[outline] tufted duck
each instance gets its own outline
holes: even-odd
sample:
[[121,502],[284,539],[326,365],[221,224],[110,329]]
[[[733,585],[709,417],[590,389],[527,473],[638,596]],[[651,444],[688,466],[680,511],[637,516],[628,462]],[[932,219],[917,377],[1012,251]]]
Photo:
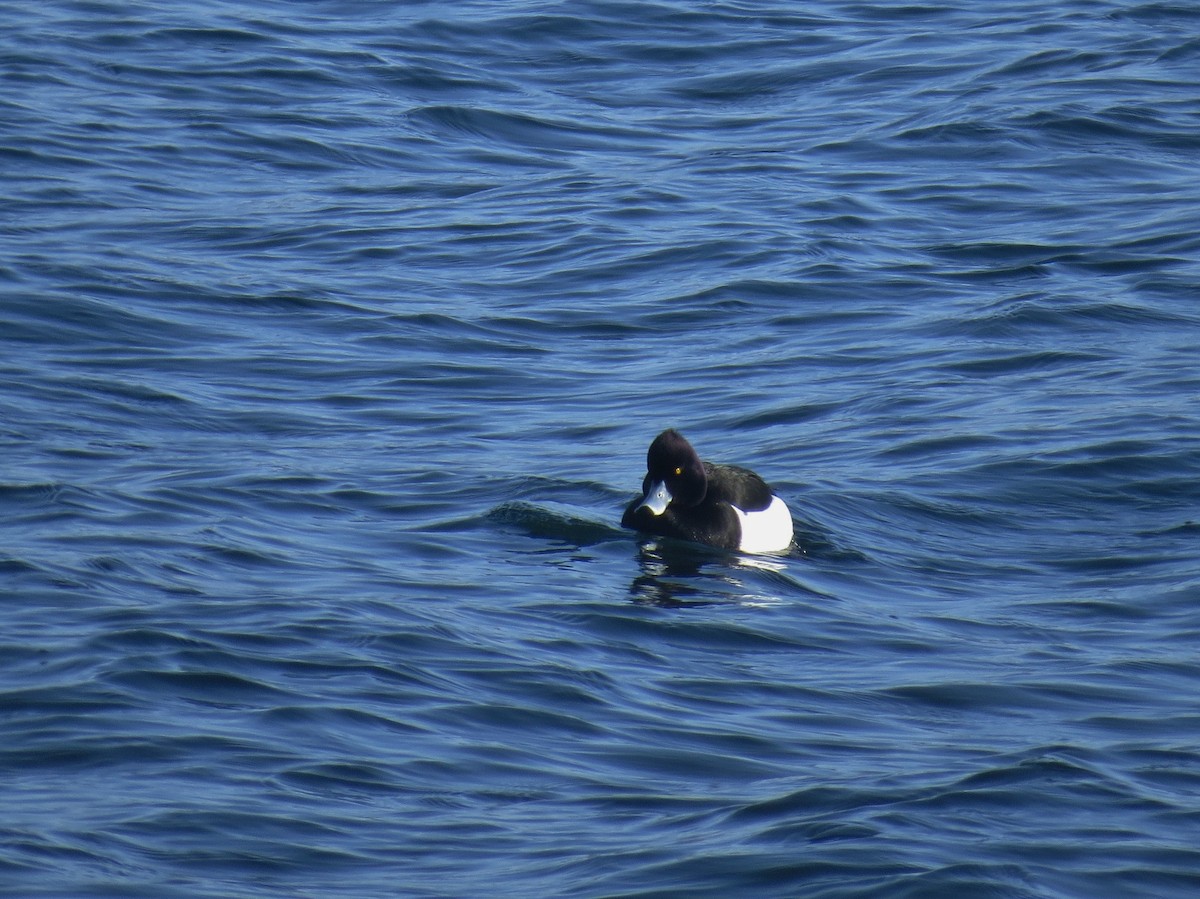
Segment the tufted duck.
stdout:
[[623,515],[622,526],[646,533],[706,544],[720,548],[755,553],[784,551],[791,545],[793,534],[792,518],[785,504],[757,474],[737,466],[704,462],[685,438],[673,429],[667,429],[652,442],[647,455],[648,472],[643,482],[643,496],[629,504]]

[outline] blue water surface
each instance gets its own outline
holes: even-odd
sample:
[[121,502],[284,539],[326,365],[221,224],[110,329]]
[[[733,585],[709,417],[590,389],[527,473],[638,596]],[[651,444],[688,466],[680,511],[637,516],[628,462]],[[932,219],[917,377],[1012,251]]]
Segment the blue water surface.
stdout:
[[[1200,878],[1200,10],[1187,3],[621,2],[279,2],[0,1],[0,891],[12,897],[1005,897],[1196,896]],[[617,525],[640,484],[649,440],[678,426],[706,457],[758,469],[793,508],[798,544],[788,555],[751,557],[641,539]]]

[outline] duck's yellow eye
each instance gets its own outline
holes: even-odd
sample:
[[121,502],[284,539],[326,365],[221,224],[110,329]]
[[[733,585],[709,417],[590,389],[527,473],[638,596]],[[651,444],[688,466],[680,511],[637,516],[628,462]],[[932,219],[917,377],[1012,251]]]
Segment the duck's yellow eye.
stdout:
[[677,467],[674,471],[674,475],[678,476],[682,475],[683,471],[683,467]]

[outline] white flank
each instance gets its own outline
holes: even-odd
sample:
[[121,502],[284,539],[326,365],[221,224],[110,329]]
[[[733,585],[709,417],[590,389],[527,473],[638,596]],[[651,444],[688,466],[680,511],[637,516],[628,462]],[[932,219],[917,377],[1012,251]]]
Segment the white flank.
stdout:
[[793,538],[793,524],[790,512],[784,502],[776,496],[764,511],[745,513],[734,507],[740,521],[742,534],[739,550],[751,553],[780,552],[789,548]]

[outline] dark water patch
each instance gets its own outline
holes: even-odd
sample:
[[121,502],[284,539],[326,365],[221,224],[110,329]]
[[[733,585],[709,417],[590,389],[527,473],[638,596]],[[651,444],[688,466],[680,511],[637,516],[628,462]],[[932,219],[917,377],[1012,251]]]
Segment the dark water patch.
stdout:
[[980,683],[976,684],[940,684],[901,686],[888,691],[890,695],[906,702],[912,702],[948,710],[959,710],[989,708],[993,711],[1004,711],[1015,712],[1037,706],[1040,701],[1032,699],[1041,691],[1033,691],[1017,686],[1007,686]]
[[111,677],[113,683],[139,692],[208,703],[215,703],[227,707],[232,705],[244,707],[277,700],[272,694],[277,694],[275,689],[251,679],[226,672],[216,671],[137,671]]
[[387,771],[378,767],[365,765],[328,764],[286,772],[281,779],[290,788],[305,791],[317,796],[335,795],[352,798],[356,797],[389,796],[396,790],[396,781]]
[[489,151],[496,144],[522,150],[536,150],[537,156],[523,155],[519,158],[523,165],[551,166],[550,159],[558,154],[588,151],[601,152],[614,152],[620,144],[635,140],[639,146],[656,139],[652,132],[638,132],[621,129],[583,127],[577,122],[548,119],[542,117],[495,110],[453,106],[434,106],[409,112],[410,119],[419,126],[452,132],[476,140],[488,141]]
[[941,366],[942,370],[971,377],[986,377],[1064,369],[1075,370],[1094,367],[1094,363],[1107,361],[1108,356],[1099,353],[1055,352],[1051,351],[1031,353],[1017,351],[990,358],[974,358],[968,361],[951,362]]
[[591,519],[562,510],[557,510],[522,501],[514,501],[499,505],[487,513],[484,520],[489,524],[509,528],[532,537],[565,542],[577,546],[585,546],[604,541],[624,538],[628,533],[611,524]]

